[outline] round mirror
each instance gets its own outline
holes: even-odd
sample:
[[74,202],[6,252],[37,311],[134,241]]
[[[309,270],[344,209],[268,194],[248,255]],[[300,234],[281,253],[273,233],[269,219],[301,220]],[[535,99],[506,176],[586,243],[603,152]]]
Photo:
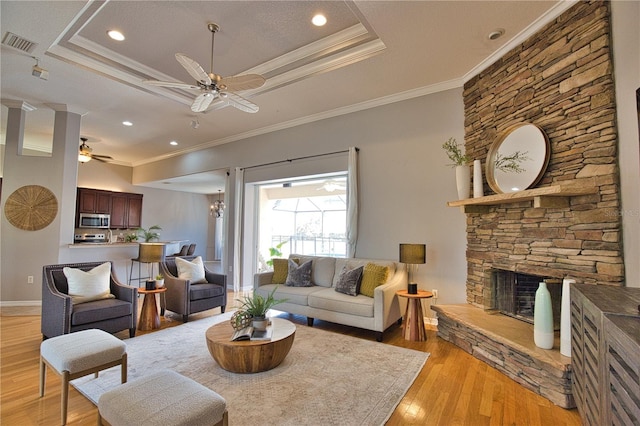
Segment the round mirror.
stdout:
[[545,133],[537,125],[522,123],[507,129],[501,137],[493,143],[489,151],[486,164],[486,175],[489,186],[497,193],[507,193],[525,190],[538,183],[546,170],[550,154],[550,143]]

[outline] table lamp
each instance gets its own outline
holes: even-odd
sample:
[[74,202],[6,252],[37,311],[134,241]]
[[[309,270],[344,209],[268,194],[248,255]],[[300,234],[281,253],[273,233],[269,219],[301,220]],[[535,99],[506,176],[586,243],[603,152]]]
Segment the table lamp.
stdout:
[[417,268],[417,264],[426,264],[426,244],[399,244],[399,262],[407,264],[408,274],[408,294],[417,294],[417,283],[413,283],[413,273]]
[[[161,262],[165,260],[165,243],[139,243],[139,253],[137,261],[141,263],[147,263],[149,268],[148,273],[148,281],[154,281],[153,270],[153,264]],[[150,288],[152,283],[145,283],[148,290],[155,288],[155,282],[153,282],[153,288]]]

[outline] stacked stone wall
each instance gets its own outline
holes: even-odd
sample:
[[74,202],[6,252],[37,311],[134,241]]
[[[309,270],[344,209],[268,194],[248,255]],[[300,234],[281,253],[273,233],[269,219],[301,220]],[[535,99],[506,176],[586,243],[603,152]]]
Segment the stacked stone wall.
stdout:
[[[513,49],[491,66],[466,83],[464,88],[466,152],[484,163],[490,147],[503,131],[517,123],[533,123],[542,128],[549,138],[551,146],[549,165],[538,187],[564,183],[584,178],[599,188],[595,194],[571,197],[569,208],[533,208],[530,202],[492,206],[488,213],[468,213],[467,218],[468,259],[467,302],[480,307],[486,306],[491,269],[498,268],[535,275],[562,278],[569,276],[583,283],[621,285],[624,279],[615,104],[610,33],[610,11],[608,2],[579,2],[519,46]],[[493,193],[484,181],[485,194]]]

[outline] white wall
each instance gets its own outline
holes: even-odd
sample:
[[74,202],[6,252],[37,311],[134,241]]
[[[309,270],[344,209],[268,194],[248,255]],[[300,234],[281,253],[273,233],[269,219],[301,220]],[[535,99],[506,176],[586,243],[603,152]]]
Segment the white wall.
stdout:
[[[466,259],[465,216],[460,210],[446,207],[446,201],[457,199],[453,169],[447,167],[448,160],[440,145],[450,137],[464,140],[463,91],[459,88],[312,123],[215,147],[174,160],[165,160],[160,164],[140,166],[134,170],[134,180],[159,179],[184,170],[185,164],[191,165],[190,172],[250,166],[287,159],[344,150],[351,146],[360,147],[360,224],[357,257],[398,260],[399,243],[427,243],[427,264],[419,267],[416,279],[422,289],[439,289],[439,303],[465,303]],[[280,178],[285,169],[293,176],[335,171],[322,160],[305,160],[287,165],[252,169],[246,173],[248,179],[254,181]],[[225,196],[228,207],[228,219],[233,213],[233,192]],[[253,277],[244,275],[241,284],[249,287]]]
[[622,203],[623,243],[625,262],[625,282],[628,287],[640,287],[640,142],[637,105],[635,92],[640,86],[640,7],[640,1],[612,1],[613,52],[619,138],[619,159]]

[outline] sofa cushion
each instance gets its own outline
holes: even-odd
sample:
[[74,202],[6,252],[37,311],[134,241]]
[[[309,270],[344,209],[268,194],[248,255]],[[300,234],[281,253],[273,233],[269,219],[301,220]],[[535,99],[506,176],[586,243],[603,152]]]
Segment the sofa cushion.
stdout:
[[298,265],[294,260],[290,259],[288,261],[288,274],[285,282],[285,286],[302,287],[309,287],[313,286],[311,279],[312,264],[311,260],[305,262]]
[[273,271],[274,271],[272,279],[272,284],[284,284],[288,275],[288,259],[280,258],[272,258],[273,264]]
[[206,299],[218,296],[222,296],[224,292],[223,286],[217,284],[201,283],[199,284],[194,284],[190,285],[190,300],[195,300]]
[[352,296],[337,292],[333,289],[329,288],[322,288],[308,295],[308,302],[309,306],[314,308],[341,313],[365,317],[374,317],[374,299],[362,295]]
[[[293,254],[289,258],[300,258],[300,264],[309,260],[312,260],[312,269],[311,282],[315,285],[326,287],[332,287],[336,269],[336,258],[316,256],[305,256]],[[337,270],[341,272],[341,269]]]
[[372,263],[368,263],[364,268],[360,292],[362,294],[369,297],[374,297],[374,292],[375,288],[385,283],[386,283],[389,273],[389,267]]
[[[277,287],[274,296],[277,299],[286,299],[286,303],[304,306],[308,306],[308,296],[322,287],[317,286],[307,287],[297,287],[285,286],[274,284],[268,284],[259,287],[255,292],[265,297]],[[277,310],[279,305],[276,305],[275,309]]]
[[335,286],[335,291],[352,296],[357,296],[358,292],[359,293],[362,275],[364,267],[362,266],[356,268],[351,270],[347,269],[346,264],[342,271],[339,275],[337,282]]
[[205,273],[204,266],[201,256],[198,256],[192,261],[187,260],[177,257],[175,259],[178,274],[178,278],[188,280],[193,284],[198,283],[206,283]]
[[[393,261],[374,259],[343,258],[336,258],[336,263],[335,268],[338,272],[342,271],[345,266],[350,270],[360,266],[365,266],[369,263],[373,263],[377,265],[384,266],[388,267],[388,273],[387,282],[395,276],[397,268],[397,263]],[[333,282],[333,286],[335,287],[340,273],[336,273]]]
[[67,279],[69,296],[71,296],[73,304],[85,303],[97,300],[116,297],[110,293],[111,266],[111,262],[106,262],[88,271],[84,271],[76,268],[64,267],[63,272]]
[[104,299],[95,301],[74,305],[71,317],[71,325],[75,326],[122,317],[132,314],[132,303],[116,299]]

